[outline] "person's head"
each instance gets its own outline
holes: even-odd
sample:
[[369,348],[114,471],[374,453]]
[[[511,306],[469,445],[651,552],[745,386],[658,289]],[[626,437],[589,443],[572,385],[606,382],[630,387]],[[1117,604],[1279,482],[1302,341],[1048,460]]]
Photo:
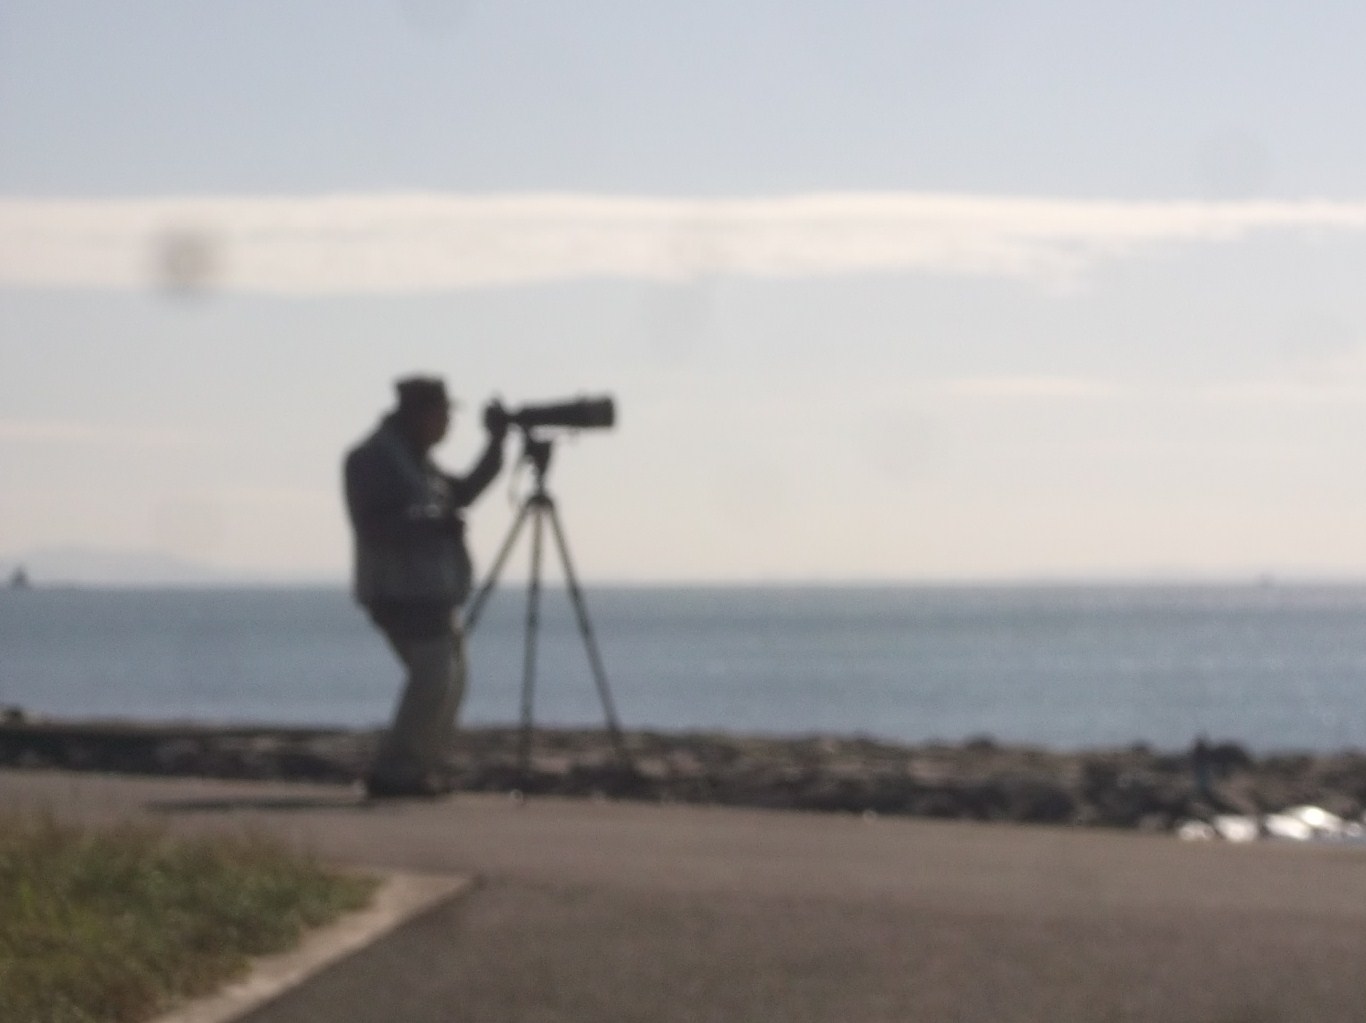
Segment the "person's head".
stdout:
[[424,451],[432,448],[443,439],[449,429],[452,407],[441,378],[413,376],[396,381],[398,400],[396,412],[399,423],[405,434]]

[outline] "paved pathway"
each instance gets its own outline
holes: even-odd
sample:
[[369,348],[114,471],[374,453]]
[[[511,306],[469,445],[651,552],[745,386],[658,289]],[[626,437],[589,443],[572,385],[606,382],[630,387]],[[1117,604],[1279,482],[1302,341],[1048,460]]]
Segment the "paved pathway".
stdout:
[[0,772],[0,805],[23,803],[90,820],[151,816],[179,829],[262,827],[342,862],[475,874],[482,883],[473,894],[410,925],[249,1018],[250,1023],[398,1021],[805,1021],[1206,1021],[1210,1023],[1366,1020],[1366,848],[1280,845],[1226,846],[1123,833],[676,807],[461,796],[443,803],[365,806],[343,789],[291,785],[120,779],[27,772]]

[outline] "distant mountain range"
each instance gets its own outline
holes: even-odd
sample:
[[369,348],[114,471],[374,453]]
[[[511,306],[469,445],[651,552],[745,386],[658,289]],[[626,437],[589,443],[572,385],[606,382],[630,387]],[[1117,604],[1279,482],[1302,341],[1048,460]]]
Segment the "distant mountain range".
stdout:
[[114,550],[70,546],[37,549],[17,554],[0,555],[0,586],[12,579],[21,568],[33,587],[57,585],[125,586],[208,586],[242,584],[265,581],[260,576],[227,570],[153,550],[136,551]]

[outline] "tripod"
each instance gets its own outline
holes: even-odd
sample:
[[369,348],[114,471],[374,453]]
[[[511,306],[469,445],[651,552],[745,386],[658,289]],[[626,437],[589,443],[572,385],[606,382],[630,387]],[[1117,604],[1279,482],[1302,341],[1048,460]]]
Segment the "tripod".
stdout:
[[528,779],[533,727],[533,710],[544,525],[548,521],[560,555],[564,575],[603,710],[608,730],[619,765],[629,771],[633,766],[626,749],[581,589],[575,575],[555,502],[546,488],[545,480],[553,452],[553,440],[534,436],[524,428],[522,460],[530,464],[534,473],[534,489],[523,503],[485,581],[469,605],[463,622],[466,632],[472,632],[525,523],[530,519],[532,524],[532,557],[526,616],[518,759],[521,778]]

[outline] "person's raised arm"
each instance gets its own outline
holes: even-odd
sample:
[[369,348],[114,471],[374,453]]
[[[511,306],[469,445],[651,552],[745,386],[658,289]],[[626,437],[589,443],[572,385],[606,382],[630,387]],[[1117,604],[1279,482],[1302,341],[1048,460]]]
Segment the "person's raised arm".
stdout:
[[508,428],[508,416],[497,400],[488,403],[484,410],[483,423],[486,433],[486,444],[477,462],[468,474],[462,477],[447,476],[457,507],[465,507],[473,503],[499,473],[504,461],[503,448]]

